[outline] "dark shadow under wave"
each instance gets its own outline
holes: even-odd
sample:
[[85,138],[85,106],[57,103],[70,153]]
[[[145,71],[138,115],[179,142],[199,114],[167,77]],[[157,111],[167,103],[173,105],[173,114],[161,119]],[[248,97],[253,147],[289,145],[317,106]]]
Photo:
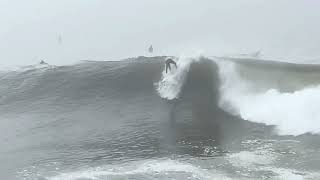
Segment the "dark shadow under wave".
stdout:
[[[170,107],[170,121],[171,133],[166,132],[167,136],[172,135],[166,139],[177,140],[173,143],[181,142],[186,143],[190,143],[196,147],[194,148],[181,148],[184,154],[187,154],[199,156],[219,156],[232,149],[235,151],[241,149],[241,142],[246,139],[254,138],[264,138],[272,135],[272,127],[266,127],[260,124],[252,123],[240,119],[227,113],[218,107],[220,81],[219,83],[218,66],[212,60],[206,59],[202,59],[198,62],[192,63],[186,81],[184,85],[179,99],[167,102]],[[204,153],[204,147],[215,147],[215,149],[209,153]]]

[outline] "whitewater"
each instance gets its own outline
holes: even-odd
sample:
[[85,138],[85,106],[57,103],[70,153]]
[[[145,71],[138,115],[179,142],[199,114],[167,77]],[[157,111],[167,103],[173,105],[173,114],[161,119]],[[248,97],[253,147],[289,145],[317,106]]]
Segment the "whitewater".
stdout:
[[[219,68],[218,73],[221,84],[219,88],[220,92],[219,106],[224,110],[232,114],[240,116],[242,119],[276,126],[276,130],[279,134],[288,135],[300,135],[306,133],[320,133],[320,112],[318,111],[320,96],[320,73],[319,75],[320,65],[314,65],[310,66],[280,62],[274,62],[258,59],[242,59],[216,58],[211,60],[217,64]],[[170,100],[178,98],[189,70],[191,64],[196,62],[203,57],[183,57],[178,61],[179,69],[169,74],[162,72],[162,79],[158,86],[158,91],[161,97]]]
[[178,68],[166,74],[164,66],[166,56],[129,58],[121,61],[84,61],[77,64],[65,66],[41,65],[30,66],[0,72],[0,141],[2,145],[0,149],[0,170],[2,179],[92,180],[101,179],[320,179],[320,114],[318,110],[320,95],[320,65],[298,64],[243,57],[218,57],[190,56],[171,57],[177,62]]

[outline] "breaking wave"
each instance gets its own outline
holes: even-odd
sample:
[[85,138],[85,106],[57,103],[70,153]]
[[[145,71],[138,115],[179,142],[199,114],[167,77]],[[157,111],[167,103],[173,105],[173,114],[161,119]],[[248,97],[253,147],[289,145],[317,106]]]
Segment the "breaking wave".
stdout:
[[220,107],[233,114],[238,115],[243,119],[255,122],[262,123],[269,125],[275,125],[279,134],[288,135],[298,135],[306,133],[320,133],[320,114],[318,110],[320,97],[320,78],[319,68],[314,66],[298,65],[283,63],[247,62],[218,61],[220,78],[222,83],[220,89],[221,93],[220,102]]
[[219,108],[233,115],[238,116],[245,120],[274,126],[279,134],[288,135],[298,135],[306,133],[320,133],[320,114],[318,110],[320,99],[320,66],[314,65],[304,65],[249,59],[213,58],[196,57],[192,58],[182,57],[178,58],[178,69],[166,74],[164,70],[164,61],[166,57],[139,57],[116,62],[103,62],[87,61],[75,65],[65,66],[35,67],[17,71],[0,72],[0,111],[3,115],[13,113],[32,113],[38,111],[46,111],[69,112],[84,107],[88,110],[102,109],[107,106],[106,102],[111,99],[126,100],[129,94],[144,97],[158,95],[162,98],[170,101],[176,99],[182,100],[188,96],[188,92],[193,92],[193,98],[197,98],[197,94],[204,94],[203,88],[212,93],[205,95],[214,102],[213,108]]

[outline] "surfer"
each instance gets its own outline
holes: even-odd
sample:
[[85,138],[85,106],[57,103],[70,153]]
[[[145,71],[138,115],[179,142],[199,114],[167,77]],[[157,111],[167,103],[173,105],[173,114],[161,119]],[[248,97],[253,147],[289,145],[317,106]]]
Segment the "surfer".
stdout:
[[43,65],[44,64],[48,64],[43,60],[41,60],[39,64]]
[[153,53],[153,46],[151,45],[148,50],[150,52],[148,53]]
[[170,64],[174,64],[174,65],[176,68],[177,70],[177,65],[175,61],[173,59],[169,58],[168,59],[167,58],[165,62],[166,70],[166,74],[168,70],[168,68],[171,72],[171,68]]

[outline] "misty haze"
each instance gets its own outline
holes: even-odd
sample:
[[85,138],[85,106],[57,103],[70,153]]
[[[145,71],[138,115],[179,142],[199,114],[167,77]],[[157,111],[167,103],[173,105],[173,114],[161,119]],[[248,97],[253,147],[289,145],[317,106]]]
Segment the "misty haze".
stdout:
[[202,0],[198,1],[184,0],[32,0],[28,1],[0,0],[0,180],[168,180],[211,180],[215,179],[246,180],[266,179],[283,180],[320,179],[320,22],[320,0]]

